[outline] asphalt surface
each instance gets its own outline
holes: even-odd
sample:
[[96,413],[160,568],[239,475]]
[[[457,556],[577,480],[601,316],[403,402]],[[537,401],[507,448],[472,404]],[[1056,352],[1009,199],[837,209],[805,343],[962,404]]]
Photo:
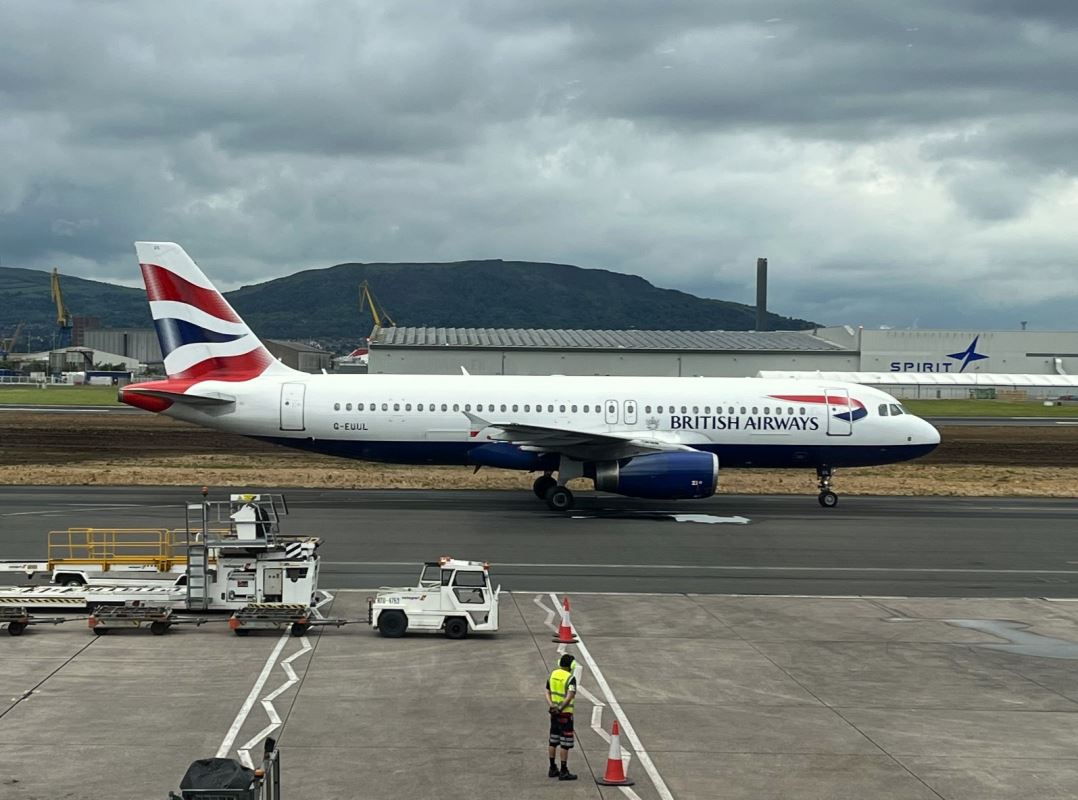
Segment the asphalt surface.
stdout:
[[[505,588],[518,591],[730,593],[734,594],[1013,597],[1078,597],[1078,542],[1074,539],[1078,500],[1041,499],[844,497],[836,509],[821,509],[813,496],[721,496],[705,502],[655,503],[601,495],[580,494],[577,511],[567,517],[554,514],[528,493],[468,491],[367,491],[285,490],[291,513],[284,521],[284,532],[322,536],[323,585],[328,588],[368,588],[411,581],[418,575],[418,563],[444,554],[492,562],[492,572]],[[1,487],[0,492],[0,559],[44,559],[46,531],[71,527],[182,527],[182,502],[198,499],[197,489],[169,487]]]
[[936,426],[981,427],[1039,427],[1072,426],[1078,425],[1078,417],[926,417],[925,420]]

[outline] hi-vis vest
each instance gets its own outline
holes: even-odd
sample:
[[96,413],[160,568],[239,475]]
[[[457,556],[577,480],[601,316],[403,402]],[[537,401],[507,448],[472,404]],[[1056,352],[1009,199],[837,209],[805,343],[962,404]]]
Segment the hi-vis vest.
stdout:
[[[548,685],[553,703],[559,705],[564,701],[568,693],[568,683],[573,678],[573,673],[559,667],[552,672],[548,681]],[[563,713],[574,714],[574,703],[572,702],[566,706]]]

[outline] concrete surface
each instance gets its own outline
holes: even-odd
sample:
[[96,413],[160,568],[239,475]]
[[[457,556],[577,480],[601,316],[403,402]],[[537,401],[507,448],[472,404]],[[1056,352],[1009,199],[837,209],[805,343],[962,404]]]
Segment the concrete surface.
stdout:
[[[608,731],[616,702],[640,739],[670,797],[685,800],[721,798],[891,798],[973,800],[1034,797],[1051,800],[1073,797],[1078,780],[1078,669],[1075,660],[994,650],[1006,640],[952,621],[1018,620],[1040,641],[1078,642],[1078,603],[1037,600],[970,599],[818,598],[592,594],[573,597],[573,621],[593,662],[605,676],[609,694],[589,667],[580,683],[601,704],[599,730]],[[504,598],[500,633],[456,642],[423,633],[388,641],[359,624],[298,639],[273,633],[237,638],[221,623],[176,629],[163,638],[132,630],[94,638],[82,623],[33,628],[21,637],[0,638],[0,800],[164,798],[193,759],[214,755],[263,670],[267,676],[236,732],[230,753],[250,739],[256,755],[272,709],[279,716],[285,798],[404,798],[633,798],[593,782],[605,765],[608,744],[592,726],[593,702],[578,698],[576,726],[580,745],[570,759],[581,780],[563,785],[546,778],[544,680],[558,653],[548,625],[551,596],[517,593]],[[622,734],[636,796],[649,800],[663,796]],[[366,592],[338,592],[330,612],[345,617],[365,616]],[[297,675],[290,683],[284,661]]]
[[[1073,535],[1078,499],[844,497],[837,509],[820,509],[807,478],[805,496],[723,496],[703,501],[660,503],[605,496],[583,496],[578,512],[569,517],[551,513],[528,492],[284,490],[292,513],[285,521],[285,531],[323,536],[323,585],[354,588],[412,581],[419,561],[445,554],[492,561],[497,578],[506,589],[525,591],[599,591],[841,595],[1078,597],[1078,546]],[[0,487],[0,559],[42,559],[47,531],[72,526],[122,527],[183,525],[182,503],[199,497],[197,487]],[[676,522],[674,515],[683,513],[706,521]],[[733,517],[748,519],[746,524],[722,522]]]

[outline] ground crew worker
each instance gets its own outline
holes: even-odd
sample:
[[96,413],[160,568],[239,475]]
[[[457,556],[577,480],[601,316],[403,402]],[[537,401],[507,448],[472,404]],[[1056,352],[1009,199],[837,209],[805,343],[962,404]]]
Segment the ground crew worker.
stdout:
[[[553,670],[545,685],[545,696],[549,706],[550,722],[549,745],[549,767],[548,776],[564,781],[577,780],[577,775],[570,773],[567,766],[568,752],[574,745],[574,728],[573,723],[574,701],[577,691],[577,680],[574,674],[575,660],[571,654],[562,654],[558,667]],[[556,749],[560,746],[561,761],[559,770],[555,762]]]

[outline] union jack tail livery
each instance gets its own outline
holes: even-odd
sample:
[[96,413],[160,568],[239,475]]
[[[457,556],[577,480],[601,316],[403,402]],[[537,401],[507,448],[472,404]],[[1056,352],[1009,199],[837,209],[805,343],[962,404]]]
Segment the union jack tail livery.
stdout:
[[164,359],[165,369],[170,382],[178,389],[180,383],[188,386],[204,380],[245,381],[267,373],[286,373],[292,371],[275,360],[254,334],[183,249],[178,244],[159,242],[136,242],[136,249]]
[[165,242],[135,242],[136,249],[162,351],[167,380],[130,385],[121,390],[120,401],[152,411],[163,411],[178,403],[185,405],[234,405],[234,398],[210,384],[204,387],[196,384],[218,381],[235,384],[266,375],[286,376],[296,373],[275,359],[184,250],[177,244]]

